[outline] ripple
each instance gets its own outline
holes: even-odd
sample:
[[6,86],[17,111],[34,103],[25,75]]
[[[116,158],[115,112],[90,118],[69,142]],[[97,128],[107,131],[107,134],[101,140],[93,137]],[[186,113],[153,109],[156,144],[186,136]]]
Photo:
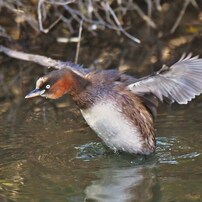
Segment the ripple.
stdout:
[[78,147],[76,147],[74,148],[78,150],[78,152],[76,158],[76,159],[80,159],[88,161],[93,158],[95,158],[99,156],[104,155],[106,153],[107,149],[102,143],[98,142],[91,142],[89,143],[88,143]]
[[156,154],[158,157],[159,162],[163,164],[177,164],[183,161],[184,160],[193,160],[199,156],[200,156],[200,153],[196,151],[192,151],[195,149],[190,146],[186,144],[188,143],[184,140],[180,139],[176,137],[158,137],[157,140],[157,145]]

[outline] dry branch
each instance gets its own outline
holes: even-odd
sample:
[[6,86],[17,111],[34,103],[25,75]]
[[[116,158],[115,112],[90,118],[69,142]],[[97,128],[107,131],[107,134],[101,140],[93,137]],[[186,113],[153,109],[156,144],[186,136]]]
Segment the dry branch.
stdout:
[[192,0],[186,0],[183,5],[183,8],[182,8],[178,17],[176,21],[175,22],[175,23],[172,28],[170,32],[170,33],[174,33],[178,26],[179,26],[180,22],[182,19],[185,13],[186,9],[191,1]]
[[[111,1],[105,0],[101,1],[93,0],[84,1],[68,0],[64,1],[50,0],[40,0],[34,4],[25,3],[21,0],[14,0],[12,1],[0,1],[0,9],[6,7],[12,14],[13,12],[15,17],[14,20],[18,17],[23,19],[20,23],[26,22],[37,31],[39,31],[47,34],[51,29],[56,28],[59,22],[64,24],[64,25],[71,34],[77,32],[77,28],[83,20],[83,27],[89,31],[94,32],[97,30],[103,30],[107,28],[114,30],[119,33],[121,33],[136,43],[140,43],[140,40],[130,34],[126,31],[125,24],[121,24],[120,22],[123,22],[124,17],[128,10],[132,10],[128,6],[128,2],[126,1],[113,0]],[[148,21],[148,26],[153,21],[147,16],[146,21]],[[35,15],[35,10],[37,10],[37,15]],[[130,4],[134,5],[132,2]],[[119,14],[119,16],[116,15]]]
[[54,60],[54,59],[47,57],[39,55],[25,53],[20,51],[16,51],[8,48],[4,46],[0,45],[0,52],[2,52],[7,55],[13,58],[14,58],[27,61],[33,62],[49,68],[50,67],[54,67],[55,69],[68,68],[72,70],[73,71],[77,71],[81,73],[82,74],[88,71],[87,69],[83,68],[82,69],[80,65],[76,65],[71,62],[67,61]]

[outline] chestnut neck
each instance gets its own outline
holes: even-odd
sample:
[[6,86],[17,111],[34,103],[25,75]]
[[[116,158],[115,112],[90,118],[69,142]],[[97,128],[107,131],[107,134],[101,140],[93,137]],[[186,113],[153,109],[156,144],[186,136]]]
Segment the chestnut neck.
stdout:
[[69,84],[69,89],[67,89],[67,95],[68,93],[71,97],[80,108],[81,108],[86,104],[84,103],[88,103],[88,99],[86,91],[87,86],[91,84],[91,82],[85,78],[71,71],[71,72],[67,73],[69,74],[64,75],[64,80],[68,81],[67,83],[67,87]]
[[71,85],[68,90],[68,94],[72,96],[73,97],[77,96],[79,94],[83,92],[81,91],[84,91],[86,87],[89,83],[89,81],[83,77],[73,72],[71,72],[67,75],[65,75],[65,79],[68,81],[69,85]]

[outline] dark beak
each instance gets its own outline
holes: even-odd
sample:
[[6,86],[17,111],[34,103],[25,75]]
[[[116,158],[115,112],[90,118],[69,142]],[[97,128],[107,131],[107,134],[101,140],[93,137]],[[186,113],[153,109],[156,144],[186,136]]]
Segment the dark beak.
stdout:
[[35,89],[34,90],[30,92],[30,93],[25,96],[25,98],[31,98],[35,97],[40,96],[43,94],[44,94],[45,90]]

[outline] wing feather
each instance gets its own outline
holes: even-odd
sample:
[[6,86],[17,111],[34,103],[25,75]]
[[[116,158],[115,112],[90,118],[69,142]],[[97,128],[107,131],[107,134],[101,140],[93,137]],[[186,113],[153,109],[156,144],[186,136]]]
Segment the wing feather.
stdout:
[[202,94],[202,60],[196,56],[192,57],[191,53],[187,55],[183,54],[179,61],[174,64],[170,68],[164,65],[159,71],[152,75],[143,78],[138,80],[134,83],[129,85],[128,88],[133,92],[137,94],[150,93],[154,94],[161,101],[163,101],[164,97],[169,98],[172,102],[176,102],[180,104],[187,104],[187,102],[192,100],[196,96]]

